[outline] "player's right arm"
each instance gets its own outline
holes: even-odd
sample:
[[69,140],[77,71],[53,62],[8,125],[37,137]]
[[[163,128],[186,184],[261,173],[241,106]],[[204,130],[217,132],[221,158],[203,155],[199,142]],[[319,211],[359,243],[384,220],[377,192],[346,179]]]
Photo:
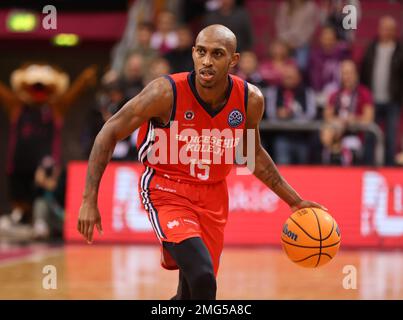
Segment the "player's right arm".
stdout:
[[97,203],[99,186],[103,174],[107,165],[111,158],[117,142],[127,137],[144,123],[151,119],[155,119],[160,122],[165,123],[169,120],[172,106],[173,96],[173,91],[168,79],[164,78],[158,78],[145,87],[141,93],[126,103],[118,113],[117,113],[106,122],[96,138],[89,158],[88,165],[85,188],[79,214],[77,229],[81,233],[88,243],[92,243],[93,229],[95,225],[99,232],[102,233],[101,219]]

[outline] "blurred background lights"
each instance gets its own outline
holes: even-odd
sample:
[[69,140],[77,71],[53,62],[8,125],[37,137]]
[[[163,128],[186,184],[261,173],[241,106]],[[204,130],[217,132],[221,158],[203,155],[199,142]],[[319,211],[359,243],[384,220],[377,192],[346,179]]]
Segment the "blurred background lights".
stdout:
[[76,46],[79,42],[79,36],[75,34],[67,33],[62,33],[57,35],[52,38],[52,43],[57,46]]
[[36,28],[38,24],[38,20],[37,16],[33,13],[28,11],[13,11],[8,15],[6,24],[9,31],[14,32],[27,32],[34,31]]

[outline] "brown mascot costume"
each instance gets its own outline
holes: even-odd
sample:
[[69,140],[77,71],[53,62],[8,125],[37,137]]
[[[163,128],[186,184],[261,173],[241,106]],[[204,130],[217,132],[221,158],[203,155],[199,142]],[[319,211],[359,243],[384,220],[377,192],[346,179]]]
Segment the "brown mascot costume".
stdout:
[[61,150],[61,132],[65,116],[69,108],[86,88],[96,84],[96,71],[95,67],[86,68],[71,85],[67,74],[56,66],[43,63],[28,63],[23,65],[11,74],[11,89],[0,82],[0,103],[6,110],[10,123],[10,130],[7,157],[7,171],[10,200],[13,207],[12,219],[16,222],[25,214],[31,211],[34,194],[34,176],[36,170],[45,157],[52,157],[55,163],[60,164]]

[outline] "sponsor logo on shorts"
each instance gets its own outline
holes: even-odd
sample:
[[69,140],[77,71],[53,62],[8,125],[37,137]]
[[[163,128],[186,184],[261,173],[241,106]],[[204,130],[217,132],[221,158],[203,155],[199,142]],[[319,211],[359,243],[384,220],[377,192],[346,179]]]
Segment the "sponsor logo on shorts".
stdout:
[[177,190],[170,188],[162,187],[158,184],[156,184],[155,188],[159,190],[169,192],[176,193],[177,191]]
[[176,220],[172,220],[174,221],[170,221],[167,223],[167,227],[170,229],[175,228],[173,227],[177,227],[179,226],[179,222]]

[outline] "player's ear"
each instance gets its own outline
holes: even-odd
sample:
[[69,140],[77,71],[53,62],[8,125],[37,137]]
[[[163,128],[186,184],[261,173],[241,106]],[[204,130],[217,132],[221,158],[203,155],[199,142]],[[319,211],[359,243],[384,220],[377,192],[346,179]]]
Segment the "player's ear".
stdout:
[[240,54],[238,53],[233,53],[232,58],[230,63],[230,67],[233,68],[238,64],[240,58]]

